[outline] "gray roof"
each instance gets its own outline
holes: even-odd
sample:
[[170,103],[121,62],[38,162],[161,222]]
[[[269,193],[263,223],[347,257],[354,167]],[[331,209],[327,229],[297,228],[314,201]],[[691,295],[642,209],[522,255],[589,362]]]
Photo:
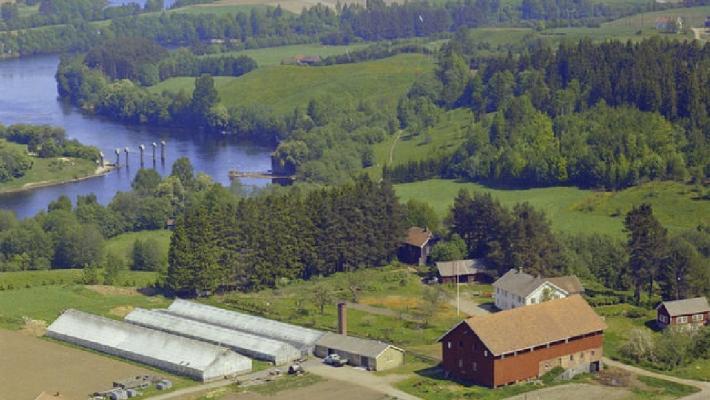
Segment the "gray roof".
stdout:
[[386,350],[391,347],[403,352],[403,350],[387,343],[375,340],[365,339],[333,333],[326,333],[316,342],[316,346],[326,347],[326,348],[338,350],[371,358],[376,358]]
[[495,273],[496,271],[490,267],[490,265],[483,259],[466,259],[464,260],[460,260],[441,262],[436,263],[439,275],[443,277],[450,277],[458,275],[470,275],[480,273]]
[[161,310],[148,310],[137,308],[125,317],[125,321],[138,325],[222,346],[228,347],[239,353],[249,357],[281,364],[295,360],[301,357],[301,352],[290,344],[206,323],[170,314]]
[[242,313],[184,300],[176,299],[166,310],[171,314],[251,334],[289,343],[302,350],[311,350],[315,342],[322,336],[323,332],[316,330],[252,315]]
[[569,294],[577,294],[584,291],[580,281],[576,276],[570,276],[549,278],[535,277],[529,274],[513,269],[511,269],[500,278],[493,283],[493,287],[501,289],[521,297],[526,297],[543,284],[547,282],[565,291]]
[[250,371],[252,364],[250,359],[223,347],[159,331],[74,310],[67,310],[48,327],[47,336],[156,367],[161,369],[207,381],[242,372]]
[[710,312],[710,305],[705,297],[698,297],[696,298],[662,302],[659,306],[664,306],[668,312],[670,316],[686,315],[706,312]]

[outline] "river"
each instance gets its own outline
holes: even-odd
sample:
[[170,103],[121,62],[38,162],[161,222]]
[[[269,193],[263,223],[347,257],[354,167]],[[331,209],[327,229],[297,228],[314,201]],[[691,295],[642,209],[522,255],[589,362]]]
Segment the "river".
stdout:
[[[61,195],[66,195],[74,201],[78,195],[95,194],[101,204],[107,204],[117,191],[128,191],[133,177],[140,166],[138,146],[143,143],[146,147],[145,166],[156,169],[161,175],[169,174],[172,164],[178,157],[185,156],[190,159],[196,172],[204,172],[223,185],[229,185],[228,171],[233,168],[242,171],[265,171],[270,169],[270,149],[237,142],[233,137],[209,135],[189,130],[126,125],[95,116],[86,115],[76,108],[59,101],[54,77],[59,60],[57,55],[8,60],[0,62],[0,123],[7,125],[19,123],[36,124],[50,124],[64,128],[70,138],[76,138],[82,143],[96,146],[106,154],[107,161],[115,162],[114,149],[129,147],[129,166],[121,168],[107,175],[77,182],[16,193],[0,195],[0,208],[14,211],[18,217],[23,218],[34,215],[47,207],[48,203]],[[152,160],[151,142],[167,141],[166,162],[162,164],[159,159],[154,167]],[[269,181],[258,179],[242,179],[243,183],[249,185],[264,185]],[[125,165],[125,156],[122,152],[120,165]]]

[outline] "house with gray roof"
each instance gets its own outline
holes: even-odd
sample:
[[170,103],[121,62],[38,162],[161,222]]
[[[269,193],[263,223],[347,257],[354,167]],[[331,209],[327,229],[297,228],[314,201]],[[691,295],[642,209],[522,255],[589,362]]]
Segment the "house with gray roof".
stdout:
[[495,291],[495,304],[498,309],[505,310],[520,307],[527,305],[540,303],[548,300],[564,298],[574,294],[582,294],[584,291],[582,284],[576,276],[569,276],[550,278],[536,277],[518,270],[511,269],[493,284]]
[[316,342],[314,354],[319,357],[325,357],[331,354],[338,354],[340,357],[348,360],[348,364],[365,368],[369,370],[379,371],[394,368],[403,364],[404,360],[404,350],[385,342],[332,333],[326,333]]
[[671,301],[663,301],[657,308],[657,322],[661,327],[672,326],[697,326],[708,325],[710,320],[710,306],[706,297],[702,297]]

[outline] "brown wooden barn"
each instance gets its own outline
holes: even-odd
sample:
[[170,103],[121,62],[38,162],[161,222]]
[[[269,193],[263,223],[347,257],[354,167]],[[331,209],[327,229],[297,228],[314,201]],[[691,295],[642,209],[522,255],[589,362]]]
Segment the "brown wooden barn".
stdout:
[[440,283],[445,283],[452,284],[457,282],[462,283],[468,283],[477,282],[490,283],[494,281],[498,271],[483,259],[467,259],[461,260],[441,262],[436,262],[437,272]]
[[402,262],[415,265],[426,265],[433,246],[435,241],[433,233],[428,228],[412,227],[408,229],[406,239],[401,245],[398,252],[398,259]]
[[600,370],[603,347],[603,333],[607,326],[581,296],[574,295],[569,297],[483,316],[475,316],[461,322],[440,338],[443,359],[442,366],[448,376],[488,387],[497,387],[537,378],[556,367],[562,367],[568,377],[583,372],[594,372]]
[[677,326],[708,325],[710,320],[710,305],[705,297],[700,297],[688,299],[662,302],[657,308],[657,322],[662,328],[670,325]]

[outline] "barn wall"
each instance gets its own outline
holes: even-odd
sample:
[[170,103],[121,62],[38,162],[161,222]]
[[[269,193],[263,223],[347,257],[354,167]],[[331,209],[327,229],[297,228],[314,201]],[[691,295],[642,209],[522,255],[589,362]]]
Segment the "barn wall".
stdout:
[[375,361],[373,365],[375,370],[381,371],[398,367],[404,364],[404,352],[392,347],[390,347],[382,353]]

